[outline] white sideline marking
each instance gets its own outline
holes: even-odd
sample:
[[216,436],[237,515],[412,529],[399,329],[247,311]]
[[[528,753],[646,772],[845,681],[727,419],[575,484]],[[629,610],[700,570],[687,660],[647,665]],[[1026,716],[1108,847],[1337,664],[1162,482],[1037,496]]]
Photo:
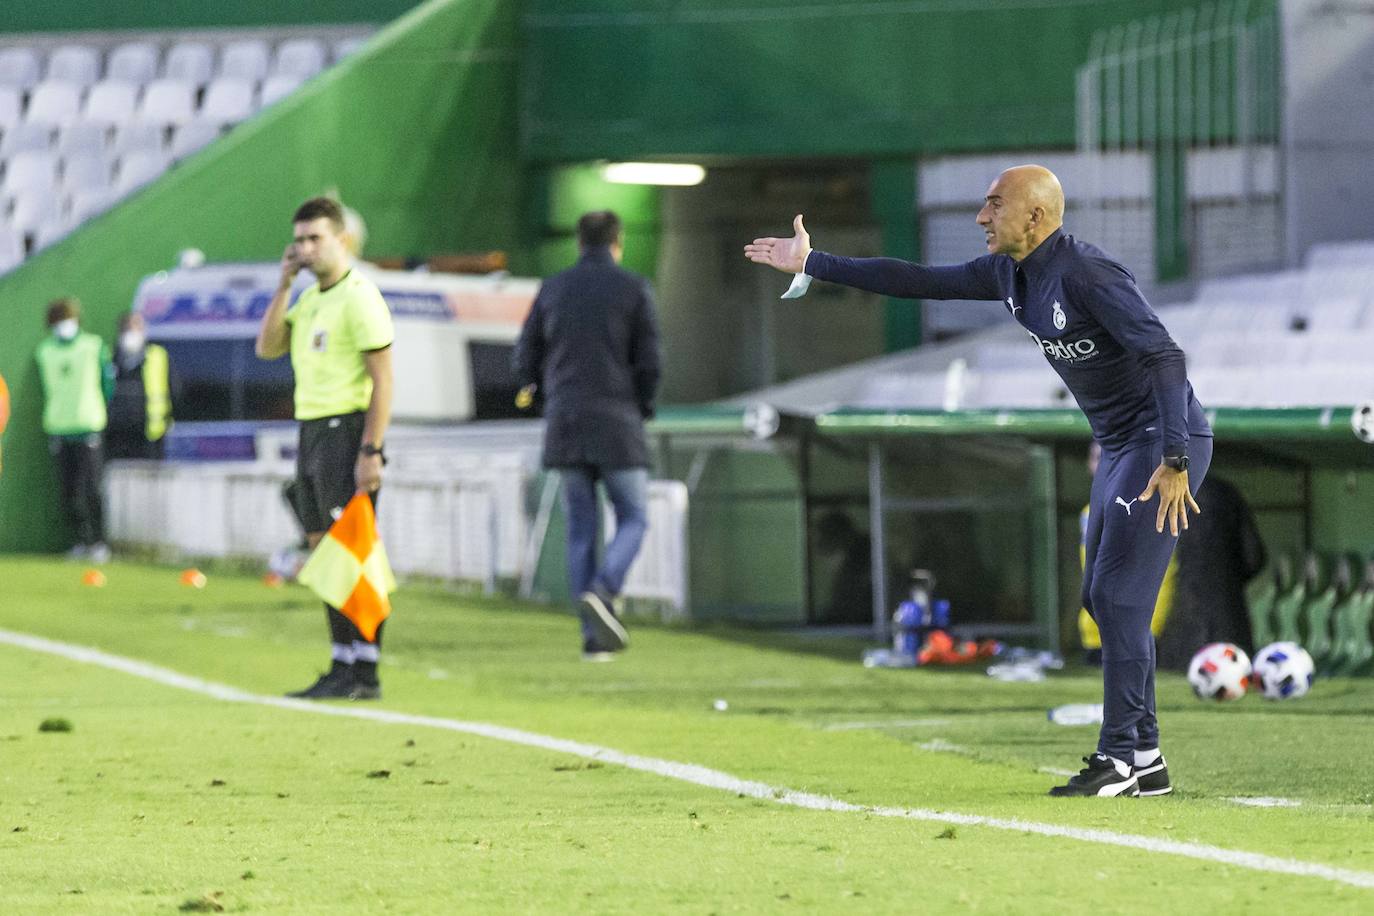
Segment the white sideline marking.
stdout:
[[1240,805],[1256,807],[1280,807],[1284,808],[1299,807],[1303,804],[1297,800],[1278,797],[1227,797],[1226,800]]
[[95,649],[0,629],[1,643],[101,667],[230,702],[239,702],[332,716],[432,728],[475,735],[509,743],[575,755],[726,792],[810,810],[841,812],[1005,830],[1169,854],[1264,872],[1316,878],[1361,888],[1374,889],[1374,873],[1195,843],[1094,829],[962,813],[880,806],[871,807],[740,778],[701,766],[624,753],[616,750],[496,725],[260,695]]

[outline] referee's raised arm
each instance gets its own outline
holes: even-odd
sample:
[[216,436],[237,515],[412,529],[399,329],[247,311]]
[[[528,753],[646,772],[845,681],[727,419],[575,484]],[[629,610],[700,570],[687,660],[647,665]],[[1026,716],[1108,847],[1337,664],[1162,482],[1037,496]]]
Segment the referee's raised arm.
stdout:
[[295,242],[286,247],[281,260],[281,274],[278,286],[263,317],[255,345],[255,352],[258,357],[267,360],[276,359],[288,353],[290,342],[290,332],[285,318],[290,302],[291,287],[300,268]]

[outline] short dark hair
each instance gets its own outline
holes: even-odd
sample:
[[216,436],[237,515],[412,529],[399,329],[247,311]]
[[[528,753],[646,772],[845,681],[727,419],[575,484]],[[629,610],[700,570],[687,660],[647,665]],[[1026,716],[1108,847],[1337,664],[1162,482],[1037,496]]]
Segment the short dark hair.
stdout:
[[605,247],[620,241],[622,228],[620,219],[613,211],[606,210],[586,213],[578,220],[577,231],[579,244],[585,248]]
[[336,232],[343,232],[345,225],[343,207],[339,202],[327,197],[314,197],[303,202],[297,209],[293,217],[293,223],[307,222],[322,218],[328,219]]
[[62,297],[49,302],[46,313],[47,325],[51,327],[62,321],[73,318],[79,318],[82,310],[78,299],[71,297]]

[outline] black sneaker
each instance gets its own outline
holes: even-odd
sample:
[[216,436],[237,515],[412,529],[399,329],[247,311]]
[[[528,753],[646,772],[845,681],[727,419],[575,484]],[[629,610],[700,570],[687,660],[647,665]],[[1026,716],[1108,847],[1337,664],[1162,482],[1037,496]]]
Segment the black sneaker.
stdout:
[[321,675],[313,685],[302,690],[286,693],[286,697],[306,699],[351,699],[355,684],[353,673],[350,667],[338,666],[331,669],[328,673]]
[[376,682],[369,684],[364,683],[360,681],[355,681],[348,695],[349,699],[356,700],[378,700],[382,699],[382,695],[380,684]]
[[579,599],[579,612],[583,621],[593,632],[593,641],[604,651],[620,651],[628,645],[628,634],[615,613],[610,595],[597,588],[582,594]]
[[1157,796],[1170,794],[1172,789],[1165,760],[1160,754],[1152,764],[1133,767],[1133,774],[1137,780],[1140,796]]
[[1140,794],[1137,781],[1130,767],[1100,753],[1096,753],[1083,759],[1086,766],[1065,785],[1052,788],[1048,795],[1056,797],[1091,797],[1136,796]]

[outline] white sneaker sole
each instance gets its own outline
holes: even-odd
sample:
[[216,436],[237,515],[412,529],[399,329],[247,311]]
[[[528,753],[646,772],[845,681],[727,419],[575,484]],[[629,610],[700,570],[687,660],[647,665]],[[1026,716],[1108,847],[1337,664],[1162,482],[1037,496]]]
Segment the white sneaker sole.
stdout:
[[624,649],[629,643],[628,633],[616,618],[611,610],[596,593],[588,591],[580,597],[581,604],[591,612],[590,621],[596,630],[597,642],[612,649]]
[[1138,781],[1133,777],[1128,780],[1118,784],[1103,786],[1097,793],[1097,797],[1114,797],[1127,796],[1134,797],[1139,795]]

